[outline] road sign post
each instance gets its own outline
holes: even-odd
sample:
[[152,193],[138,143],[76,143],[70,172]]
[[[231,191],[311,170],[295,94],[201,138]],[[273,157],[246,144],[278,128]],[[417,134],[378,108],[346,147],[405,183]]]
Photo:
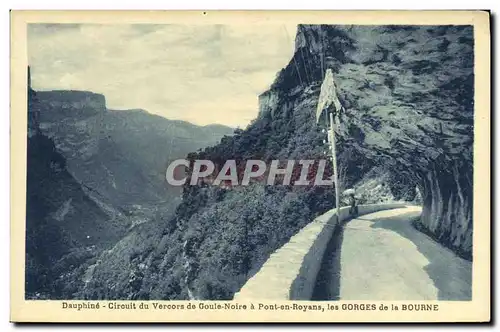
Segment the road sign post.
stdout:
[[337,218],[339,217],[340,193],[340,189],[338,181],[338,172],[336,151],[335,132],[335,126],[339,124],[342,105],[337,95],[336,87],[333,76],[332,70],[329,67],[326,71],[322,85],[316,111],[316,121],[318,124],[322,116],[325,112],[327,117],[326,121],[329,126],[328,133],[328,142],[330,146],[333,168],[333,184],[335,187],[335,211]]
[[336,146],[334,126],[335,125],[333,116],[333,112],[329,112],[329,126],[330,124],[328,139],[331,147],[331,151],[333,168],[333,183],[335,187],[335,204],[337,220],[339,217],[339,211],[340,193],[338,181],[337,157],[336,154]]

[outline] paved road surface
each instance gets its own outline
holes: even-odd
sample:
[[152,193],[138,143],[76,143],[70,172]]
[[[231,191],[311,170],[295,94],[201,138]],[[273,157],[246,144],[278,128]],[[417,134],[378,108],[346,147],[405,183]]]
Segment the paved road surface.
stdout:
[[319,273],[313,300],[471,300],[471,292],[472,264],[456,255],[413,227],[410,222],[419,216],[421,209],[414,207],[382,211],[362,216],[349,222],[334,235],[325,253],[323,264]]

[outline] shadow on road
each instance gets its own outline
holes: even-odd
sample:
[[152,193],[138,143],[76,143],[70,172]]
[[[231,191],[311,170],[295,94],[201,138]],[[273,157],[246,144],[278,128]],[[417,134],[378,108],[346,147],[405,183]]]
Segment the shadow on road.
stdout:
[[392,217],[380,218],[369,220],[373,222],[370,228],[380,228],[393,231],[404,237],[414,243],[418,251],[426,257],[429,263],[424,269],[432,280],[435,286],[438,290],[438,300],[471,300],[472,296],[472,268],[471,263],[459,257],[454,253],[414,228],[411,222],[420,217],[414,213],[410,212]]
[[[412,222],[419,218],[419,214],[412,211],[391,216],[375,218],[363,217],[355,218],[368,222],[369,228],[380,229],[394,232],[412,242],[416,248],[427,260],[428,264],[423,268],[433,282],[438,292],[438,300],[461,301],[472,300],[472,264],[458,256],[450,250],[436,242],[413,227]],[[351,220],[347,221],[335,231],[327,246],[317,278],[312,297],[312,301],[339,300],[340,292],[342,243],[344,239],[344,227]]]
[[325,251],[320,270],[318,273],[315,286],[311,300],[316,301],[339,300],[340,286],[341,264],[340,260],[341,258],[341,248],[343,240],[344,227],[342,226],[337,228],[329,242]]

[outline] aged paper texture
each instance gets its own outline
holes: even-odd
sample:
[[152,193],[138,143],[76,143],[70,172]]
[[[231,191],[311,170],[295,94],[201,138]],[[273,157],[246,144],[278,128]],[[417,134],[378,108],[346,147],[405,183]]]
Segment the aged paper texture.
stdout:
[[477,11],[11,11],[11,322],[486,322],[490,320],[490,37],[489,12]]

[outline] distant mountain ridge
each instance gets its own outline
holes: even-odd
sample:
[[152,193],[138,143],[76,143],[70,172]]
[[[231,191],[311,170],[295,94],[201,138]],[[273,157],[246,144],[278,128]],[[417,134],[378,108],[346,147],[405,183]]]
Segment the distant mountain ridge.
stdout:
[[180,200],[180,188],[168,187],[164,175],[170,159],[183,158],[190,152],[218,142],[222,136],[232,134],[232,128],[219,125],[200,127],[184,121],[173,121],[139,110],[112,111],[107,109],[104,95],[83,91],[35,91],[28,85],[28,146],[26,260],[26,297],[31,299],[62,298],[80,288],[88,268],[94,264],[99,254],[112,247],[130,231],[131,227],[146,221],[154,221],[169,214]]
[[166,169],[170,161],[185,157],[187,153],[209,145],[215,144],[225,135],[231,135],[233,129],[221,125],[197,126],[188,122],[168,119],[139,110],[111,110],[106,108],[105,99],[102,95],[79,91],[45,91],[37,93],[40,110],[40,127],[42,132],[53,139],[58,149],[68,161],[68,169],[79,181],[96,190],[112,203],[127,206],[140,203],[153,203],[169,201],[179,194],[178,188],[168,187],[164,179]]

